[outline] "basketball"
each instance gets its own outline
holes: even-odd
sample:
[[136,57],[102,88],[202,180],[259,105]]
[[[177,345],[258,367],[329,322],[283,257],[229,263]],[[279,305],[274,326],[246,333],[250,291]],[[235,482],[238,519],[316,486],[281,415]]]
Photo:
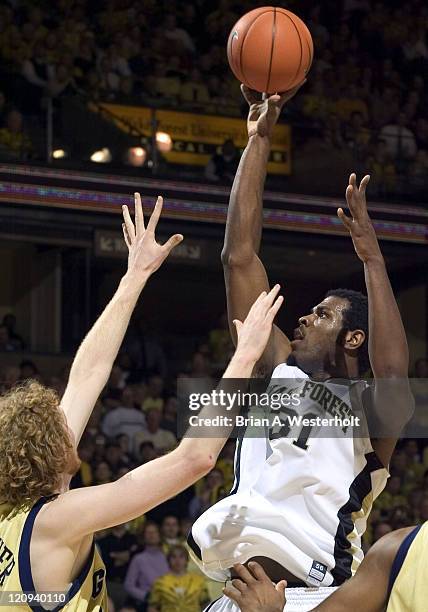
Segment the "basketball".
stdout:
[[262,7],[249,12],[239,19],[230,32],[227,48],[228,60],[232,71],[237,79],[252,89],[270,94],[285,92],[299,85],[305,78],[311,66],[313,57],[313,43],[311,35],[304,22],[293,13],[283,8],[271,7]]

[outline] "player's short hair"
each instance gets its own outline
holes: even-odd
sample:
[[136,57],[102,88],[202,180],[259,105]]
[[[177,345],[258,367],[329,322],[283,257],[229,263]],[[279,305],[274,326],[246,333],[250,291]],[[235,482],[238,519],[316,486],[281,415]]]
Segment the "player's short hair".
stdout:
[[370,368],[370,363],[368,351],[368,336],[369,332],[368,317],[368,297],[361,292],[348,289],[339,288],[328,291],[325,297],[335,296],[340,298],[347,299],[349,303],[349,307],[344,312],[343,330],[350,331],[361,329],[365,334],[365,339],[358,351],[358,364],[359,374],[362,375]]
[[0,503],[8,503],[15,507],[29,507],[41,497],[51,495],[58,489],[62,475],[67,467],[73,444],[68,428],[64,412],[59,407],[60,401],[57,393],[34,380],[30,379],[14,387],[0,398]]

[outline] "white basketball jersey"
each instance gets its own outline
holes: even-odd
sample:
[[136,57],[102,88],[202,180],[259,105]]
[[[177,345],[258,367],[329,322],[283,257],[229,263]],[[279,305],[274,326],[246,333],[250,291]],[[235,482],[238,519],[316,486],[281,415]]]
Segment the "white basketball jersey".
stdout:
[[[221,500],[199,517],[193,526],[188,541],[194,560],[205,574],[215,580],[224,581],[230,578],[230,569],[234,563],[244,563],[254,556],[265,556],[277,562],[309,586],[337,586],[354,574],[362,559],[361,539],[374,500],[385,487],[388,473],[374,452],[369,437],[353,437],[351,429],[334,427],[330,437],[324,426],[322,436],[316,427],[302,427],[297,425],[267,429],[265,437],[250,437],[250,431],[243,431],[237,441],[235,457],[235,481],[229,496]],[[320,383],[312,380],[297,367],[281,364],[274,371],[267,393],[298,393],[300,402],[282,410],[289,416],[326,417],[358,415],[365,422],[362,395],[368,385],[363,381],[330,380]]]

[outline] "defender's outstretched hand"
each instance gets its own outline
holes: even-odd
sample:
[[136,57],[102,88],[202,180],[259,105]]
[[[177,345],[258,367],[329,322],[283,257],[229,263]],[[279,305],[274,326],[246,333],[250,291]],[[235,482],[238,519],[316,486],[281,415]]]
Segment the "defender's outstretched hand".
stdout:
[[239,578],[232,580],[232,586],[223,589],[223,593],[237,604],[242,612],[282,612],[286,603],[285,592],[287,582],[284,580],[274,585],[260,565],[255,562],[250,562],[247,568],[240,564],[234,565],[234,569]]
[[269,293],[262,292],[250,309],[244,323],[238,320],[234,320],[237,333],[237,346],[236,353],[245,354],[247,359],[258,361],[264,352],[272,330],[273,321],[284,300],[283,296],[278,296],[280,285],[276,284]]
[[132,220],[127,205],[122,206],[124,221],[122,225],[125,241],[129,250],[128,263],[128,270],[143,277],[154,273],[162,264],[174,247],[178,245],[183,239],[182,234],[176,234],[170,237],[168,241],[163,245],[157,244],[155,236],[155,231],[161,214],[163,203],[163,198],[159,196],[147,226],[145,227],[141,197],[139,193],[135,193],[135,226]]
[[275,94],[266,98],[261,94],[253,90],[242,84],[241,89],[243,95],[250,107],[247,123],[248,135],[250,137],[256,134],[271,137],[274,128],[279,118],[282,109],[285,103],[292,98],[306,81],[306,80],[294,88],[281,94]]
[[375,231],[372,223],[368,214],[365,191],[370,179],[370,175],[366,175],[357,187],[356,174],[352,173],[349,179],[349,184],[346,190],[346,199],[352,218],[349,218],[341,207],[337,211],[338,216],[348,230],[352,238],[355,250],[359,258],[366,264],[370,259],[382,257]]

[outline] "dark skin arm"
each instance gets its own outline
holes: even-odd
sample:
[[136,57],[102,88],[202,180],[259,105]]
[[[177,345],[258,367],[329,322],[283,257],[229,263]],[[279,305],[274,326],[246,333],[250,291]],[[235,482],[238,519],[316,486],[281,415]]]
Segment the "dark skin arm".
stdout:
[[[349,612],[355,610],[364,610],[364,612],[385,612],[387,605],[389,577],[394,559],[401,544],[405,538],[415,527],[411,527],[392,532],[379,540],[369,551],[355,575],[338,589],[322,603],[310,612]],[[252,562],[248,564],[248,569],[241,565],[235,565],[234,570],[239,575],[239,579],[232,581],[232,586],[226,588],[222,591],[237,604],[242,612],[283,612],[285,602],[284,583],[273,584],[259,564]]]
[[369,358],[375,381],[373,397],[375,414],[375,425],[377,432],[381,431],[383,436],[372,440],[373,447],[384,466],[388,465],[396,443],[402,429],[413,413],[413,401],[408,383],[409,353],[405,331],[397,303],[395,299],[386,268],[374,228],[368,213],[366,201],[366,187],[371,177],[365,176],[358,187],[355,174],[351,174],[346,192],[346,199],[352,218],[347,217],[342,208],[338,208],[338,215],[349,232],[357,255],[363,263],[369,308]]
[[[247,125],[249,138],[248,144],[241,158],[230,195],[229,205],[222,259],[224,270],[226,289],[229,325],[233,341],[236,343],[236,332],[232,321],[237,318],[241,320],[245,317],[254,301],[261,292],[270,290],[266,271],[258,256],[262,232],[263,210],[263,191],[273,129],[280,115],[283,106],[297,91],[298,87],[282,95],[274,95],[262,100],[261,95],[242,86],[242,92],[250,107]],[[258,365],[259,374],[268,376],[278,363],[285,361],[290,351],[289,340],[275,325],[268,345]]]

